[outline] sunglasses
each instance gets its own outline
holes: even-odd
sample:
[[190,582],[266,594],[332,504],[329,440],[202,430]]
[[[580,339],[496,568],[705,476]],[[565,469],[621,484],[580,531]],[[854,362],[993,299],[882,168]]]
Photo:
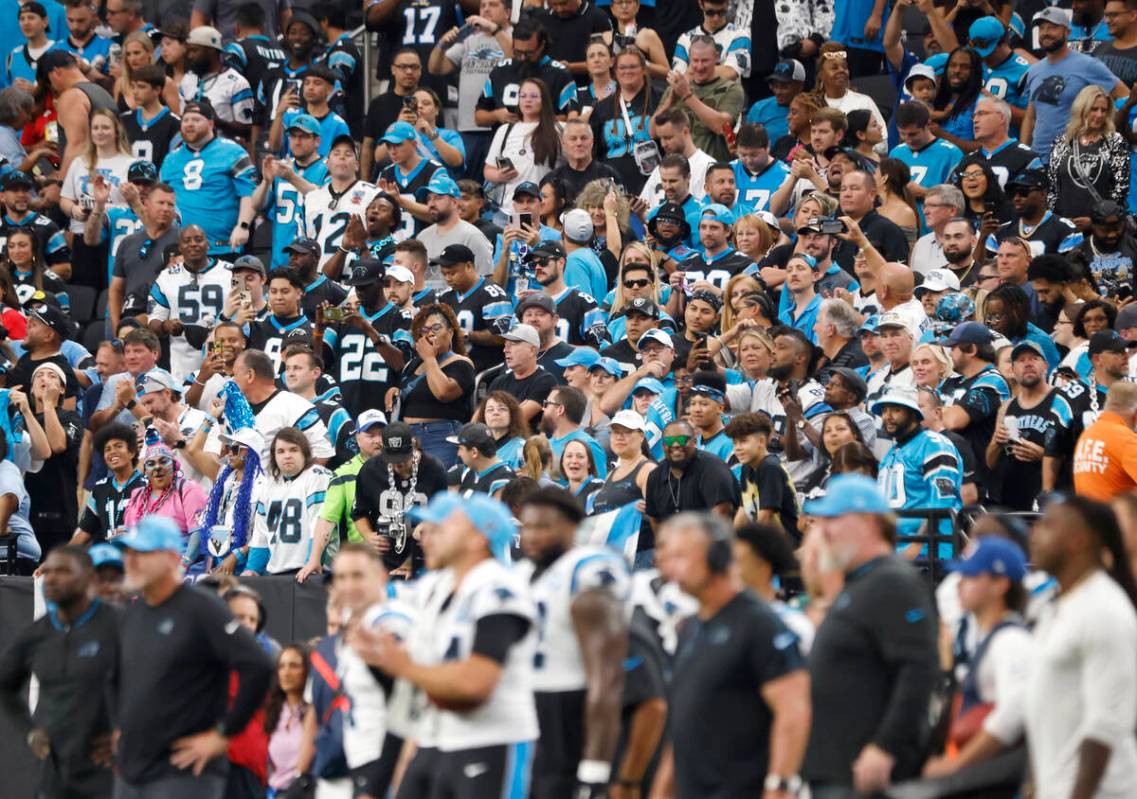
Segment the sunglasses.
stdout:
[[662,441],[664,448],[669,448],[676,446],[684,447],[691,441],[691,436],[687,435],[679,435],[677,436],[666,436],[662,437]]
[[238,443],[234,442],[229,444],[225,447],[225,451],[231,454],[235,455],[240,453],[244,446],[243,444]]
[[634,279],[632,280],[626,280],[622,283],[624,287],[630,289],[644,288],[651,285],[651,281],[647,279]]
[[1026,186],[1015,186],[1007,188],[1007,193],[1011,196],[1027,196],[1036,191],[1042,191],[1041,188]]
[[703,11],[706,17],[725,17],[727,14],[727,8],[721,8],[717,9],[704,7]]

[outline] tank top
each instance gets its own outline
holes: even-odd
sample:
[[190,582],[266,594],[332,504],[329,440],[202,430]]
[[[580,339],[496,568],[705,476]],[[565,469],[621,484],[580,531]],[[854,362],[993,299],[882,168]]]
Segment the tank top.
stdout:
[[[610,473],[603,487],[595,493],[592,510],[592,515],[608,512],[644,498],[636,479],[642,469],[653,461],[645,458],[629,473],[618,480],[613,479],[614,472]],[[654,536],[649,519],[646,514],[642,517],[637,545],[637,552],[654,549]]]
[[[117,117],[119,114],[115,100],[104,88],[92,82],[80,82],[73,86],[85,94],[89,100],[90,108],[89,114],[101,109],[111,110]],[[67,144],[66,133],[63,125],[59,125],[59,152],[62,153],[66,151]]]

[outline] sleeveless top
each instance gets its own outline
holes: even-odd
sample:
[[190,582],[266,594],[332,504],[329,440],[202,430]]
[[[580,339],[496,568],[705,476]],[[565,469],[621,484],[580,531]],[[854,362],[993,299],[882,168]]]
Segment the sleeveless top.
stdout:
[[[89,114],[101,109],[107,109],[119,116],[118,108],[114,99],[104,88],[92,82],[80,82],[73,86],[85,94],[89,100],[90,108]],[[63,125],[58,125],[59,137],[59,153],[65,152],[67,145],[66,135]]]
[[644,458],[630,473],[618,480],[613,479],[614,472],[610,473],[602,488],[595,493],[592,510],[593,515],[615,510],[630,503],[644,498],[636,479],[639,473],[644,467],[651,463],[650,459]]

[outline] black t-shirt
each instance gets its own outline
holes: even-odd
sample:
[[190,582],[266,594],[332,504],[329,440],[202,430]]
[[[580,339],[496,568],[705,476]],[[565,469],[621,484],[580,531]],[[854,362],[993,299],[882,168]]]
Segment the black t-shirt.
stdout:
[[507,58],[491,71],[487,81],[489,91],[488,96],[484,91],[477,101],[476,108],[490,111],[504,107],[517,108],[520,82],[531,77],[542,79],[549,90],[557,115],[563,115],[580,109],[576,83],[564,65],[545,55],[539,64],[519,63]]
[[777,455],[770,454],[755,468],[746,463],[741,466],[740,480],[742,501],[749,515],[755,516],[757,511],[774,509],[783,530],[797,542],[802,538],[798,530],[798,507],[795,488],[793,483]]
[[1112,41],[1103,45],[1094,53],[1094,57],[1101,61],[1116,77],[1128,86],[1132,86],[1137,80],[1137,47],[1129,48],[1118,48]]
[[427,382],[425,370],[416,376],[415,371],[422,362],[416,354],[406,366],[400,376],[400,418],[416,418],[465,422],[470,418],[471,412],[469,399],[473,396],[475,374],[473,365],[466,359],[451,353],[448,360],[440,359],[439,363],[444,374],[458,382],[463,394],[456,400],[445,402],[438,399],[431,391]]
[[[381,532],[378,519],[382,516],[394,518],[400,515],[406,505],[403,501],[410,489],[411,478],[400,478],[379,456],[365,462],[357,477],[354,509],[351,513],[353,520],[367,519],[377,532]],[[415,484],[415,490],[412,505],[425,507],[433,496],[447,490],[446,471],[441,462],[429,454],[421,453]],[[393,474],[394,486],[390,478]]]
[[[611,22],[607,15],[595,7],[591,0],[584,0],[577,14],[570,18],[564,18],[542,9],[535,12],[534,16],[538,19],[549,34],[549,42],[546,52],[552,58],[565,64],[584,61],[586,50],[592,35],[611,30]],[[587,74],[582,74],[577,81],[580,85],[586,85],[588,78]]]
[[637,369],[639,364],[637,360],[638,354],[626,337],[611,345],[600,350],[601,356],[615,359],[621,366],[625,370],[625,374],[629,374]]
[[[395,93],[392,89],[373,98],[367,112],[363,127],[363,136],[375,139],[377,144],[390,125],[396,121],[403,107],[404,97]],[[374,176],[362,176],[366,180],[371,181]]]
[[92,544],[103,542],[111,532],[123,526],[124,514],[130,497],[134,490],[142,486],[144,481],[141,473],[136,470],[124,484],[119,485],[111,473],[96,482],[91,491],[83,513],[78,523],[78,527],[90,535]]
[[321,273],[312,283],[305,287],[301,302],[302,313],[311,319],[317,319],[317,308],[325,302],[337,307],[347,299],[348,291],[339,284],[330,280]]
[[[1001,455],[997,468],[1002,484],[1001,505],[1016,511],[1031,511],[1041,490],[1042,461],[1022,462],[1005,450]],[[1025,409],[1017,398],[1012,398],[1005,412],[1005,416],[1017,419],[1016,427],[1022,440],[1045,447],[1047,435],[1057,426],[1050,409],[1058,391],[1052,389],[1043,400],[1032,408]]]
[[559,181],[566,191],[568,205],[575,206],[576,199],[587,183],[597,179],[612,179],[618,186],[624,187],[624,180],[621,173],[607,163],[593,159],[584,170],[580,171],[574,169],[566,162],[549,173],[548,178]]
[[[636,133],[642,134],[648,132],[651,117],[655,111],[662,94],[662,87],[649,85],[626,105],[627,122],[621,109],[619,90],[598,102],[588,120],[593,130],[595,157],[614,168],[621,177],[621,181],[629,193],[637,194],[642,190],[647,178],[636,164],[634,156]],[[632,136],[628,132],[628,121],[633,129]]]
[[716,456],[697,449],[684,472],[679,479],[672,475],[670,464],[665,461],[649,476],[646,489],[646,514],[657,520],[662,520],[680,511],[711,510],[714,506],[726,502],[736,509],[741,501],[738,485],[726,464]]
[[767,771],[773,713],[762,697],[763,686],[805,667],[794,636],[765,602],[746,592],[740,592],[708,620],[692,617],[684,627],[674,665],[668,712],[668,726],[672,739],[677,795],[726,799],[761,796]]
[[536,371],[527,377],[519,380],[510,369],[495,379],[489,387],[490,391],[504,391],[512,395],[520,402],[531,400],[541,405],[558,383],[557,378],[538,365]]
[[[186,774],[170,763],[172,741],[186,736],[215,729],[223,721],[222,732],[230,737],[243,729],[265,698],[272,672],[271,660],[244,625],[237,622],[219,598],[205,591],[183,585],[157,607],[140,600],[126,606],[120,629],[120,651],[114,683],[118,698],[117,720],[121,733],[116,760],[119,775],[132,785]],[[207,763],[205,773],[224,775],[229,765],[224,755]],[[239,689],[236,698],[230,704],[229,691],[233,671],[237,672]]]
[[[32,375],[37,367],[46,363],[52,363],[58,365],[63,371],[67,378],[64,390],[64,398],[77,397],[82,388],[77,379],[74,370],[66,357],[61,352],[43,359],[32,359],[30,353],[25,352],[18,360],[13,369],[9,372],[6,385],[10,388],[20,388],[30,395]],[[77,367],[84,369],[94,365],[94,358],[86,358]]]
[[558,341],[538,355],[538,364],[555,377],[558,383],[563,383],[564,368],[556,364],[556,360],[562,360],[568,357],[575,348],[563,341]]
[[827,361],[818,371],[817,380],[822,385],[827,385],[832,369],[842,367],[856,369],[868,365],[869,361],[863,350],[858,337],[854,337],[847,342],[836,354],[833,358]]
[[867,562],[847,574],[844,591],[818,629],[809,655],[812,708],[811,734],[802,771],[804,779],[835,785],[852,786],[852,765],[866,744],[875,743],[897,759],[890,778],[894,783],[917,777],[923,764],[928,730],[928,702],[940,673],[937,655],[938,622],[930,588],[913,566],[894,555]]
[[[867,214],[860,220],[859,224],[867,239],[886,261],[907,263],[910,256],[909,244],[901,228],[874,209]],[[847,271],[851,273],[853,261],[857,248],[850,241],[839,241],[833,251],[832,259],[837,262]]]

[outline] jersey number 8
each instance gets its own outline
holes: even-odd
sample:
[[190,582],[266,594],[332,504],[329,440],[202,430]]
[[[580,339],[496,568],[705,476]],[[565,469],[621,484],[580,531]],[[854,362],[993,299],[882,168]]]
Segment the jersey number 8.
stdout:
[[304,506],[299,498],[291,498],[283,502],[278,500],[272,502],[268,511],[266,521],[267,526],[272,532],[270,543],[296,544],[301,540],[303,531],[303,520]]

